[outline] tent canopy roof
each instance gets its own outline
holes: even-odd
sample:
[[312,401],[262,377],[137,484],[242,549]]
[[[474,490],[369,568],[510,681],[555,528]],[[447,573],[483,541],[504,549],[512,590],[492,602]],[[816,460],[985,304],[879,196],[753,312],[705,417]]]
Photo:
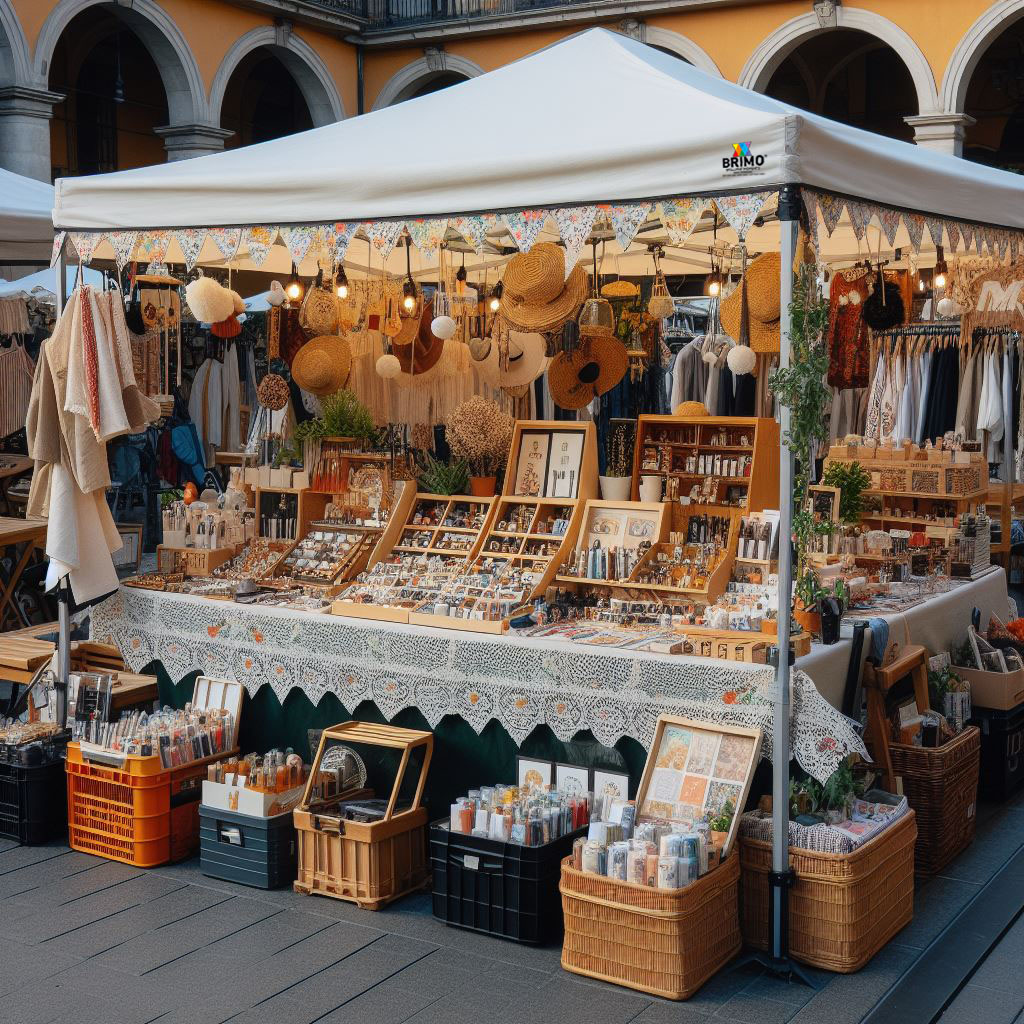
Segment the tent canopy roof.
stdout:
[[53,233],[51,214],[54,204],[54,188],[48,184],[0,168],[0,260],[11,261],[22,259],[28,261],[49,260],[52,251]]
[[[54,223],[59,228],[87,230],[309,223],[432,216],[687,195],[756,191],[792,182],[920,212],[1007,227],[1024,227],[1024,182],[1020,177],[835,123],[709,75],[677,59],[615,32],[594,28],[465,83],[376,112],[270,142],[186,161],[58,182]],[[731,166],[737,143],[753,158],[754,166]]]

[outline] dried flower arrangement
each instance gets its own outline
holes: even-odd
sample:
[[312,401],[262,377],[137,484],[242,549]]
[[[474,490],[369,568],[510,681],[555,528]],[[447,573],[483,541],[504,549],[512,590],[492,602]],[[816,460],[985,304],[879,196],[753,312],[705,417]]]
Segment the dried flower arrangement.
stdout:
[[475,476],[493,476],[505,465],[511,445],[514,423],[512,417],[502,411],[497,404],[475,395],[455,409],[446,427],[446,435],[453,457],[466,460]]
[[632,476],[633,453],[635,441],[635,421],[618,420],[612,422],[607,439],[607,452],[605,472],[604,476],[621,478]]

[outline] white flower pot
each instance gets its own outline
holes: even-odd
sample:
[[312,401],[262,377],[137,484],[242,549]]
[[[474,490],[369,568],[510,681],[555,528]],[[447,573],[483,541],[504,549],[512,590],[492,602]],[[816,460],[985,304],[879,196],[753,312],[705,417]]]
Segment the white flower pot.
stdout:
[[607,476],[599,476],[602,500],[615,501],[628,501],[630,496],[632,478],[628,476],[623,477]]
[[650,502],[660,502],[662,499],[662,476],[654,474],[646,474],[641,476],[641,482],[639,488],[639,496],[641,501]]

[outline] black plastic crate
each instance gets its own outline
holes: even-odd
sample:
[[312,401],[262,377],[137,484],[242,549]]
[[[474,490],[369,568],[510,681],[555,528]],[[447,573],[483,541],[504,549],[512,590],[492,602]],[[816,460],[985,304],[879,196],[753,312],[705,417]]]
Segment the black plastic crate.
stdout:
[[1004,800],[1024,784],[1024,703],[1008,711],[973,707],[971,721],[979,727],[981,735],[979,794],[990,799]]
[[14,760],[0,759],[0,838],[11,839],[25,845],[41,844],[67,833],[67,801],[64,760],[57,757],[40,764],[22,764]]
[[266,889],[278,888],[293,883],[297,872],[297,850],[292,811],[271,817],[259,817],[202,805],[199,809],[200,829],[200,863],[202,872],[208,876]]
[[433,824],[430,830],[430,850],[433,879],[433,916],[447,924],[529,944],[543,944],[559,940],[563,930],[559,880],[562,860],[571,853],[575,838],[587,835],[585,827],[542,846],[532,847],[450,831],[447,818]]

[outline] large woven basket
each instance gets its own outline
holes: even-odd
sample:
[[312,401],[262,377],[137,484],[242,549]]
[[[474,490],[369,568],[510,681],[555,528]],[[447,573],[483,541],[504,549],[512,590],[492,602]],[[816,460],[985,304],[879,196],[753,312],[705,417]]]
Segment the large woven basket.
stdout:
[[739,858],[733,854],[719,867],[682,890],[664,890],[616,880],[572,868],[570,857],[562,862],[560,887],[565,927],[561,964],[568,971],[672,999],[687,999],[739,952],[741,944],[738,915]]
[[918,831],[916,850],[916,871],[923,875],[936,874],[973,841],[976,824],[976,807],[980,760],[980,730],[971,725],[945,745],[933,749],[899,744],[889,744],[894,776],[902,777],[904,794],[917,815]]
[[[796,876],[789,897],[790,954],[803,963],[845,974],[860,969],[912,918],[914,891],[914,844],[918,834],[913,810],[851,854],[827,854],[790,847],[790,862]],[[770,932],[770,899],[771,843],[739,837],[742,874],[741,924],[744,941],[757,948],[768,949]]]

